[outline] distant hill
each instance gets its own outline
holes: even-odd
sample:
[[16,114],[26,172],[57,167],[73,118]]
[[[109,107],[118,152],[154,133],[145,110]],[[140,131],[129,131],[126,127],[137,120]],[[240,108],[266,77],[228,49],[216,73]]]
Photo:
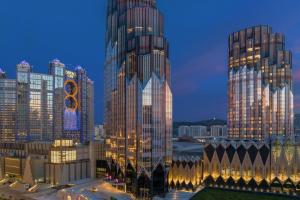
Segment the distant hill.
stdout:
[[214,125],[226,125],[227,123],[227,121],[219,119],[210,119],[208,120],[204,120],[196,122],[173,122],[173,136],[176,137],[177,137],[178,131],[178,127],[181,126],[196,126],[194,125],[209,126],[207,127]]

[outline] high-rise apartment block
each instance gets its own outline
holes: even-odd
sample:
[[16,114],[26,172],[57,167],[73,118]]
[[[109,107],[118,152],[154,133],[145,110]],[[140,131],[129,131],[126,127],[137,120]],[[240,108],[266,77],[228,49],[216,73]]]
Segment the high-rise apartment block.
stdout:
[[178,129],[178,135],[179,137],[186,136],[192,137],[195,138],[200,137],[204,137],[208,136],[207,127],[205,126],[195,125],[193,126],[180,126]]
[[189,136],[190,132],[190,126],[179,126],[178,129],[178,136],[180,137]]
[[210,136],[215,137],[227,137],[227,126],[225,125],[212,125],[210,128]]
[[170,75],[169,52],[169,46],[164,34],[164,29],[163,16],[156,6],[156,0],[108,0],[107,14],[106,47],[105,78],[105,128],[108,139],[108,146],[109,150],[107,155],[111,160],[111,170],[113,175],[121,181],[126,181],[126,187],[128,191],[143,197],[150,197],[157,194],[162,194],[167,190],[166,179],[171,162],[172,150],[171,140],[172,136],[172,97]]
[[228,134],[231,139],[254,139],[261,140],[275,136],[289,136],[293,135],[293,119],[294,115],[293,110],[292,69],[292,56],[291,52],[285,49],[285,38],[283,34],[277,33],[273,33],[271,27],[267,26],[254,26],[230,34],[229,39],[228,72]]
[[16,80],[12,80],[6,79],[2,71],[0,77],[0,107],[1,112],[0,117],[1,118],[0,135],[3,140],[14,141],[49,141],[64,138],[73,139],[78,142],[85,142],[89,140],[94,132],[93,99],[93,82],[88,78],[85,70],[81,67],[77,66],[74,71],[68,71],[65,67],[58,59],[50,61],[49,74],[34,73],[30,64],[25,61],[23,61],[17,65],[17,73]]

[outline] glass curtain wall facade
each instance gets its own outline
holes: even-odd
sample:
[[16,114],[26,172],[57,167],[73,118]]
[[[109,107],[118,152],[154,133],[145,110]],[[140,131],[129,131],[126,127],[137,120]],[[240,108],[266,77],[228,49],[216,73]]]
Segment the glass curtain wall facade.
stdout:
[[64,121],[63,119],[64,127],[64,137],[78,141],[83,143],[90,140],[91,136],[94,132],[94,95],[94,87],[93,82],[89,79],[85,70],[81,66],[77,66],[74,71],[65,70],[64,91],[65,95],[64,100]]
[[293,135],[293,107],[292,72],[292,56],[291,52],[285,49],[285,38],[283,34],[277,33],[272,33],[271,27],[267,26],[255,26],[232,33],[229,37],[228,78],[228,134],[231,139],[253,139],[262,140],[274,136],[289,136]]
[[5,72],[3,72],[0,67],[0,138],[1,142],[13,142],[15,139],[16,118],[15,114],[16,108],[16,81],[14,80],[6,79],[6,77]]
[[50,62],[48,74],[41,74],[33,73],[30,64],[24,61],[17,65],[17,79],[15,84],[16,90],[16,112],[14,112],[16,116],[16,139],[20,141],[47,141],[57,139],[66,138],[73,139],[74,141],[83,143],[89,141],[94,132],[94,86],[92,81],[88,78],[85,70],[78,65],[73,72],[65,69],[65,65],[56,59]]
[[172,125],[172,94],[170,86],[170,71],[168,43],[164,35],[163,17],[157,8],[155,0],[108,0],[107,15],[106,46],[105,81],[105,128],[108,138],[107,142],[108,148],[107,157],[111,159],[111,169],[113,176],[125,182],[127,191],[146,198],[163,193],[167,190],[167,178],[168,168],[171,162],[172,147],[171,143]]
[[17,78],[18,104],[18,108],[17,117],[18,121],[17,138],[20,140],[38,140],[43,141],[51,140],[53,136],[53,78],[51,75],[31,73],[31,66],[26,62],[24,61],[17,65]]
[[52,139],[58,139],[62,138],[64,129],[63,128],[63,124],[64,118],[63,120],[64,106],[64,99],[65,95],[64,90],[64,75],[65,65],[58,60],[59,59],[53,59],[49,64],[49,75],[50,73],[53,77],[54,85],[53,105],[54,109],[53,111],[54,125],[53,130],[54,128],[54,138]]

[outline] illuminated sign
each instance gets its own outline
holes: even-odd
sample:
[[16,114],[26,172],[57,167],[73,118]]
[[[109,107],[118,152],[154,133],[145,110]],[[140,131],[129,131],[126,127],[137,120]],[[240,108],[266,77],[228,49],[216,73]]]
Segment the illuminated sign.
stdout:
[[78,106],[79,106],[77,98],[78,91],[78,87],[77,83],[73,80],[67,79],[64,84],[65,98],[65,102],[64,121],[64,129],[67,130],[78,130],[79,120],[77,110],[78,112]]
[[75,81],[71,80],[67,80],[64,85],[65,87],[65,95],[66,93],[65,100],[65,107],[70,111],[76,112],[75,111],[77,110],[78,106],[78,104],[76,96],[78,92],[78,87]]

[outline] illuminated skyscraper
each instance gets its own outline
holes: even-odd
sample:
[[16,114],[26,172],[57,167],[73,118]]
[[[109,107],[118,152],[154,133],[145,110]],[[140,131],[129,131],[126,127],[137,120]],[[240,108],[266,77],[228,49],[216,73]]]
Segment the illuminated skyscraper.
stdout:
[[94,103],[93,101],[94,97],[93,90],[93,82],[87,77],[87,73],[81,66],[77,66],[74,71],[65,70],[64,89],[65,94],[64,101],[64,127],[63,125],[64,133],[64,137],[71,139],[79,140],[81,142],[89,141],[92,133],[94,133],[94,114],[93,107]]
[[274,136],[289,136],[293,135],[293,107],[292,72],[292,56],[291,52],[285,49],[285,38],[283,34],[277,33],[272,33],[271,27],[265,26],[255,26],[232,33],[229,37],[229,41],[228,74],[229,78],[228,83],[228,134],[231,139],[257,139],[259,140]]
[[25,61],[23,61],[17,65],[17,130],[17,134],[16,136],[17,140],[28,140],[26,141],[35,140],[43,140],[47,141],[52,139],[53,133],[53,77],[50,75],[33,73],[31,65]]
[[64,138],[72,139],[77,142],[85,142],[93,138],[94,128],[94,99],[93,82],[87,76],[86,71],[78,65],[73,72],[65,69],[65,65],[56,59],[50,62],[49,74],[32,73],[32,66],[24,60],[17,65],[17,76],[16,80],[6,79],[5,73],[0,69],[0,136],[3,141],[49,141]]
[[16,82],[15,80],[7,79],[6,76],[5,72],[0,68],[0,141],[3,142],[11,142],[15,140],[15,131],[16,119],[15,115],[16,107]]
[[167,179],[168,168],[171,162],[172,147],[171,143],[172,125],[172,93],[170,87],[170,71],[168,43],[164,35],[163,16],[157,8],[155,0],[108,0],[107,15],[106,46],[105,81],[105,128],[108,139],[108,150],[107,157],[111,159],[111,171],[113,175],[121,181],[126,181],[126,190],[139,196],[146,197],[164,193],[167,189],[166,183]]
[[63,135],[64,131],[63,127],[64,117],[63,115],[64,111],[64,99],[65,95],[64,88],[64,75],[65,65],[58,60],[59,59],[53,59],[49,64],[49,72],[53,77],[54,85],[54,89],[53,94],[54,92],[53,101],[53,105],[54,109],[53,113],[54,123],[55,124],[54,129],[54,139],[60,139]]

